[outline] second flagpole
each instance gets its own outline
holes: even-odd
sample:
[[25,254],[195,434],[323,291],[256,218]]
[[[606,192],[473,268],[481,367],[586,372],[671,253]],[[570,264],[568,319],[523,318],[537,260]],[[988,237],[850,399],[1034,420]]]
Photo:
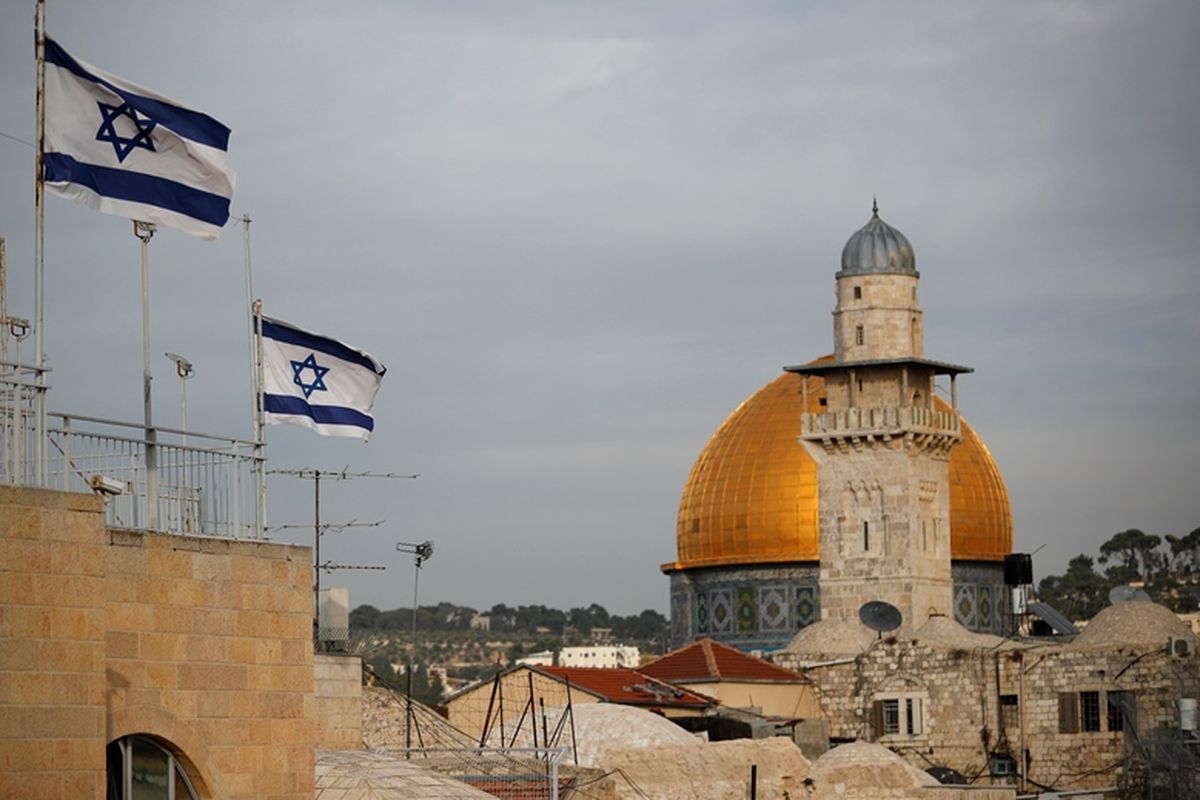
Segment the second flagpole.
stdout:
[[155,224],[133,220],[134,235],[141,241],[141,271],[143,338],[143,380],[145,449],[147,528],[153,531],[159,530],[157,449],[157,437],[152,418],[152,375],[150,363],[150,318],[148,245],[156,229]]

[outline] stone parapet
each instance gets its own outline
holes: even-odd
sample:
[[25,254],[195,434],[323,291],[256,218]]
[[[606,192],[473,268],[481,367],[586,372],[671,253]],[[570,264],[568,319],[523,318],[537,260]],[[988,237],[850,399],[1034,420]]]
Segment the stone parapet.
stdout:
[[861,450],[866,447],[913,448],[947,453],[961,438],[961,419],[956,410],[945,411],[915,406],[890,406],[869,408],[851,408],[839,411],[801,414],[801,437],[806,440],[822,443],[827,452]]

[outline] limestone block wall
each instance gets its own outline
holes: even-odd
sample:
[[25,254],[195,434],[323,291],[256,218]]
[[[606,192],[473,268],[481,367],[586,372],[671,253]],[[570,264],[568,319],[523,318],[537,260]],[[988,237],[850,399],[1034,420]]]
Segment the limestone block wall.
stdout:
[[[1087,789],[1117,784],[1126,743],[1122,732],[1108,730],[1106,691],[1133,691],[1136,702],[1135,729],[1142,738],[1152,731],[1178,727],[1178,698],[1200,695],[1200,673],[1195,658],[1184,660],[1168,657],[1165,652],[1122,648],[1082,650],[1069,647],[1028,647],[1020,649],[957,649],[901,638],[883,639],[858,658],[841,663],[805,668],[790,654],[777,654],[773,660],[791,668],[800,668],[817,685],[832,738],[874,741],[888,745],[920,770],[935,764],[987,779],[989,753],[1008,754],[1020,764],[1023,750],[1028,752],[1028,778],[1049,787]],[[871,702],[881,694],[921,697],[923,722],[919,734],[885,736],[875,728]],[[1089,691],[1100,692],[1100,730],[1060,733],[1060,696]],[[1003,697],[1015,698],[1015,703],[1001,709]]]
[[311,571],[309,549],[273,543],[196,538],[149,533],[110,531],[106,565],[109,740],[141,731],[160,736],[180,748],[216,798],[311,798],[315,736],[313,674]]
[[104,798],[106,709],[106,593],[105,566],[106,540],[100,498],[0,485],[0,798]]
[[363,745],[362,660],[358,655],[317,653],[314,658],[314,688],[317,729],[317,747],[327,749],[361,749]]
[[202,798],[311,798],[313,789],[314,714],[310,550],[271,543],[206,539],[104,529],[102,501],[98,497],[0,486],[0,766],[0,797],[105,798],[105,745],[121,737],[136,734],[152,737],[174,752]]
[[[840,278],[836,281],[837,303],[834,313],[834,331],[835,355],[838,361],[850,361],[921,356],[923,351],[922,313],[917,301],[917,276],[881,274]],[[858,343],[857,328],[863,325],[863,341]]]

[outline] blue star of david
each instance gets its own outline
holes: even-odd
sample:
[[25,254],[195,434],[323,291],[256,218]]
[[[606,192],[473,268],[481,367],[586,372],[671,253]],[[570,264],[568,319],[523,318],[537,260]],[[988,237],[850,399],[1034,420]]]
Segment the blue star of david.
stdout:
[[[301,388],[307,400],[314,391],[328,391],[323,379],[325,375],[329,372],[330,368],[319,366],[316,361],[314,353],[310,353],[304,361],[290,361],[294,374],[293,382]],[[302,379],[302,372],[307,369],[311,369],[314,377],[310,383],[305,383]]]
[[[96,134],[96,141],[112,143],[119,162],[123,162],[128,155],[136,148],[143,148],[155,153],[155,148],[150,135],[158,123],[145,117],[139,119],[137,112],[126,103],[116,106],[98,102],[102,117],[102,123]],[[121,117],[128,117],[133,123],[137,131],[132,137],[123,136],[117,132],[116,123]]]

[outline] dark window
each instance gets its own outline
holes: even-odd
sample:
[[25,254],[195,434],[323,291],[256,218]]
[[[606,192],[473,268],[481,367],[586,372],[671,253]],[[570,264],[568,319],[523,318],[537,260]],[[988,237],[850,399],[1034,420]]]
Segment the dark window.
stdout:
[[870,542],[869,521],[863,521],[863,547],[864,551],[870,551]]
[[862,288],[859,286],[854,286],[854,299],[862,299]]
[[864,345],[864,329],[862,325],[858,325],[856,328],[856,345]]
[[920,702],[912,698],[905,698],[906,713],[905,716],[907,734],[911,736],[921,733],[920,706]]
[[1008,730],[1017,730],[1019,727],[1019,703],[1017,695],[1000,695],[1000,719],[1002,728]]
[[1060,693],[1058,697],[1059,703],[1059,733],[1075,733],[1079,731],[1079,699],[1077,693]]
[[1080,705],[1081,731],[1100,731],[1100,694],[1096,691],[1079,692]]
[[885,735],[890,734],[896,734],[900,732],[900,708],[898,699],[887,699],[881,701],[882,711],[882,731]]
[[1111,732],[1125,731],[1127,725],[1132,730],[1135,726],[1135,706],[1134,693],[1127,691],[1110,691],[1106,693],[1107,705],[1107,730]]
[[857,379],[857,388],[860,393],[863,391],[863,381],[861,378]]

